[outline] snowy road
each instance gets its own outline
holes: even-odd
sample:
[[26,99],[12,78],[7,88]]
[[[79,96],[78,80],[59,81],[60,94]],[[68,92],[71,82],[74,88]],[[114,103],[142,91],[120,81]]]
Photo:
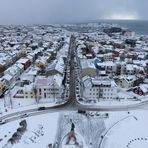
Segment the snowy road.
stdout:
[[30,109],[16,112],[5,115],[0,117],[0,120],[6,120],[6,122],[9,122],[23,118],[24,113],[25,114],[27,114],[27,116],[24,116],[25,119],[25,117],[30,116],[34,116],[49,113],[64,111],[75,111],[79,110],[94,111],[102,111],[106,112],[115,111],[127,111],[140,109],[144,108],[148,109],[148,101],[137,104],[124,106],[114,106],[98,107],[87,105],[82,105],[80,104],[75,100],[76,101],[70,100],[64,104],[56,106],[44,108],[46,109],[42,111],[38,110],[38,108],[34,109]]

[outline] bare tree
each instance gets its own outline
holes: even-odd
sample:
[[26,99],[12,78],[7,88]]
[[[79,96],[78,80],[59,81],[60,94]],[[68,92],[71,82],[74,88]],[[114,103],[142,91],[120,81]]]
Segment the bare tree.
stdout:
[[34,86],[33,90],[36,102],[39,103],[37,95],[37,90],[35,86]]

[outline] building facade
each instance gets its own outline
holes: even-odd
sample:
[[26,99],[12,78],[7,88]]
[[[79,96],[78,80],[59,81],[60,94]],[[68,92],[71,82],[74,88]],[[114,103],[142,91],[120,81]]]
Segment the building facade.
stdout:
[[36,87],[36,94],[38,99],[45,99],[50,98],[57,99],[61,98],[62,90],[63,92],[62,80],[62,76],[58,75],[54,75],[56,76],[43,77],[45,76],[38,76],[36,79],[35,85]]
[[116,99],[117,95],[117,88],[115,84],[112,80],[108,79],[104,78],[106,79],[94,78],[88,77],[83,79],[84,81],[83,80],[84,86],[83,97],[87,100],[93,100],[108,99]]

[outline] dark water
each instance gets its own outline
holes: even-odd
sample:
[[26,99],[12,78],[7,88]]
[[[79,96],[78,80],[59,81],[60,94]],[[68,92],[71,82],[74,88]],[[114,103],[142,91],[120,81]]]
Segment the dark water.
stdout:
[[[94,31],[99,31],[100,28],[94,27],[88,27],[87,24],[90,23],[100,23],[98,24],[103,23],[116,24],[121,27],[128,29],[135,32],[140,35],[148,35],[148,21],[132,20],[98,20],[100,21],[95,21],[75,24],[75,26],[63,27],[64,28],[70,31],[84,32],[88,32],[89,28],[90,29]],[[82,23],[85,26],[81,26]],[[86,27],[85,25],[86,23]]]
[[102,22],[106,22],[121,25],[119,26],[124,27],[128,29],[137,33],[137,34],[144,35],[148,35],[148,21],[133,20],[107,20],[109,21],[104,21]]

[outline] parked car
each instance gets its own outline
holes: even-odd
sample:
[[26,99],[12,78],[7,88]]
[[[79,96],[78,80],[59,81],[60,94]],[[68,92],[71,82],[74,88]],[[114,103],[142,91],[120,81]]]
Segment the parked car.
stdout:
[[7,122],[4,120],[0,120],[0,125],[5,124]]
[[47,108],[43,107],[39,107],[38,110],[45,110]]
[[28,114],[26,113],[22,115],[21,114],[21,118],[29,117],[28,116]]

